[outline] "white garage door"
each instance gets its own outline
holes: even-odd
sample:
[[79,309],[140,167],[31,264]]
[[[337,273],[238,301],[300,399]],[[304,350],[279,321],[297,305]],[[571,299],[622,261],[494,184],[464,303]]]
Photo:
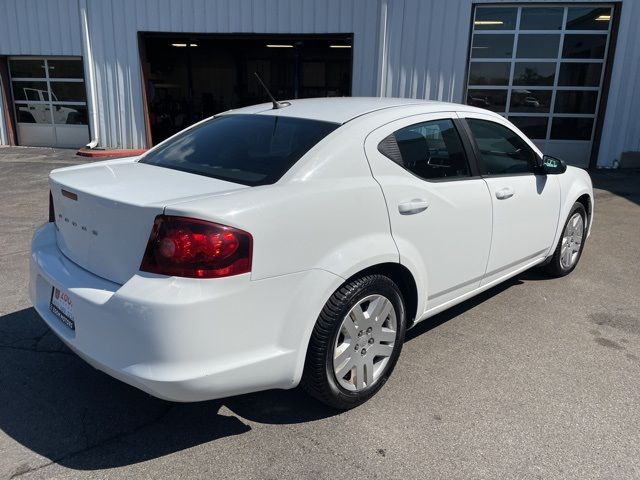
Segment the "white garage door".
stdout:
[[19,145],[67,148],[77,148],[89,143],[89,135],[85,85],[83,75],[82,59],[58,57],[37,58],[33,57],[14,57],[9,59],[9,65]]

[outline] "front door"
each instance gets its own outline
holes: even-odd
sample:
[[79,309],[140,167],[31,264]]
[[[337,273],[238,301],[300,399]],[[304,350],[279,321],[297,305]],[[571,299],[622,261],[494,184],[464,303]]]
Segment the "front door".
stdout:
[[557,176],[536,174],[536,163],[538,154],[527,141],[512,129],[506,121],[487,115],[472,113],[459,113],[464,117],[477,146],[480,171],[489,189],[493,206],[493,226],[491,251],[483,284],[499,279],[548,255],[550,251],[557,227],[560,204],[560,190]]
[[427,300],[426,310],[432,310],[478,287],[485,271],[491,240],[491,200],[486,184],[471,168],[455,122],[455,112],[413,116],[390,123],[372,132],[366,139],[365,150],[374,176],[381,186],[387,203],[393,237],[399,249],[401,263],[411,264],[424,277],[421,282],[426,290]]

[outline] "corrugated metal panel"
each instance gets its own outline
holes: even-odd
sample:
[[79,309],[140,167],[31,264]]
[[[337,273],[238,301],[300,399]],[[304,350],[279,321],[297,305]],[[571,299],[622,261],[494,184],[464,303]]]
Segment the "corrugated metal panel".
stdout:
[[81,41],[79,23],[78,0],[1,0],[0,5],[0,55],[81,55]]
[[88,0],[89,29],[94,53],[100,124],[98,130],[101,144],[121,148],[135,148],[144,146],[144,122],[137,31],[217,33],[354,33],[353,64],[353,95],[375,95],[377,83],[378,20],[379,2],[368,0],[219,0],[215,1],[193,0],[174,1],[166,0],[142,0],[134,2],[123,0]]
[[620,160],[621,153],[625,151],[640,151],[640,118],[637,114],[640,110],[640,49],[638,45],[640,41],[640,31],[638,24],[640,17],[640,1],[623,1],[614,62],[611,75],[611,81],[598,158],[598,166],[610,166],[616,160]]
[[471,17],[471,1],[430,0],[426,2],[419,0],[388,0],[389,7],[386,69],[384,95],[388,96],[421,98],[445,101],[461,101],[462,95]]

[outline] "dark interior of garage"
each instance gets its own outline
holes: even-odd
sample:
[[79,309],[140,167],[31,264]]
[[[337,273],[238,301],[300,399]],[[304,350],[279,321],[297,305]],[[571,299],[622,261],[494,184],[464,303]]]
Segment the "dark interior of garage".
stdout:
[[154,144],[202,119],[226,110],[268,101],[268,97],[253,75],[258,72],[277,100],[301,98],[351,95],[352,65],[352,35],[301,35],[293,36],[271,35],[231,35],[219,36],[191,35],[173,36],[162,34],[141,34],[141,52],[151,134]]

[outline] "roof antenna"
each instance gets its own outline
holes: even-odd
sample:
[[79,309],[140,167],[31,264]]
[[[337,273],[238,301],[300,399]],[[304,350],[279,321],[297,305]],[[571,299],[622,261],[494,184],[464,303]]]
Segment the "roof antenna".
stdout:
[[264,89],[273,104],[273,109],[278,109],[283,108],[290,105],[290,103],[288,102],[278,102],[273,96],[266,85],[256,71],[254,74],[260,84]]

